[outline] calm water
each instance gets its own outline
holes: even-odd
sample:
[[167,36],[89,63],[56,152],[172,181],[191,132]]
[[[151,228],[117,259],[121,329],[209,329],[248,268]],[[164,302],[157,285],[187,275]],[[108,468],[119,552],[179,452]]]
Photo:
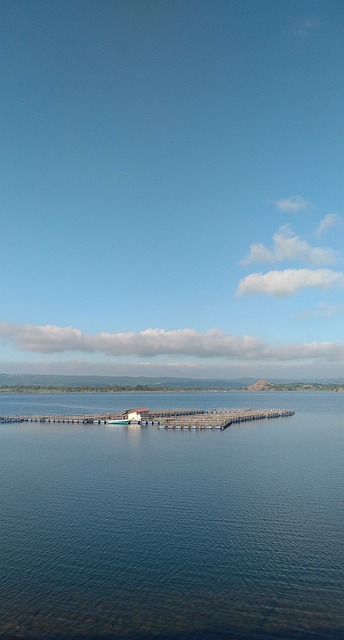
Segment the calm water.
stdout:
[[0,396],[0,414],[64,414],[122,410],[133,406],[211,408],[215,407],[290,408],[297,412],[292,418],[252,422],[220,432],[188,432],[160,431],[153,427],[111,427],[84,425],[0,424],[0,569],[0,637],[33,639],[112,638],[125,640],[158,638],[180,640],[231,638],[344,638],[344,500],[343,496],[344,394],[215,393],[89,394],[9,394]]

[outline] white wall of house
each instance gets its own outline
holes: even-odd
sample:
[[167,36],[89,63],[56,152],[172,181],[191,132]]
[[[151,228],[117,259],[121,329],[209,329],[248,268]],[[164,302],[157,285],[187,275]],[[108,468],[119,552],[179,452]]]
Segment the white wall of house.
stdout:
[[141,411],[135,410],[130,410],[126,412],[126,416],[128,420],[133,421],[140,421],[143,419],[148,419],[149,415],[149,409]]

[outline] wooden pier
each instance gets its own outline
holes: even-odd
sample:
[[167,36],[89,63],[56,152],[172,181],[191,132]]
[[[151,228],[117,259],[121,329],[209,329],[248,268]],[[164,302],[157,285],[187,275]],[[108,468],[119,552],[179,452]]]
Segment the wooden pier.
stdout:
[[182,412],[178,413],[171,412],[170,414],[164,413],[162,416],[158,411],[152,418],[152,424],[156,424],[159,429],[190,430],[194,429],[199,430],[224,430],[231,425],[249,421],[267,419],[286,417],[292,416],[295,412],[291,410],[261,409],[215,409],[206,411],[194,411],[187,414]]
[[[140,424],[144,426],[154,425],[161,429],[184,430],[224,430],[231,425],[249,421],[278,418],[292,416],[295,412],[291,410],[263,409],[214,409],[208,410],[194,409],[167,409],[150,411],[147,419],[142,420]],[[31,422],[53,424],[101,424],[106,425],[108,421],[123,418],[122,413],[69,416],[0,416],[0,423],[16,423]]]
[[67,415],[57,416],[35,415],[29,416],[25,415],[9,416],[0,416],[0,423],[42,423],[53,424],[57,423],[66,424],[106,424],[110,419],[117,418],[117,414],[97,415],[86,415],[78,416],[80,415],[66,416]]

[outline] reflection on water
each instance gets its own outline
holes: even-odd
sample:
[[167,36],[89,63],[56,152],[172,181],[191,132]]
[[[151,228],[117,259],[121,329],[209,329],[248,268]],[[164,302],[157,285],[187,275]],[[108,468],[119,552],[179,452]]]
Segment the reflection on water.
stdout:
[[126,427],[128,435],[128,439],[133,443],[138,442],[141,438],[141,430],[146,428],[145,427],[137,424],[131,424]]

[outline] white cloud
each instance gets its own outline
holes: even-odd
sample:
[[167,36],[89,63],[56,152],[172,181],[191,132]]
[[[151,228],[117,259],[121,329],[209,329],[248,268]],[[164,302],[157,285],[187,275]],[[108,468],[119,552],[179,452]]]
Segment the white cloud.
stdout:
[[0,323],[0,338],[4,338],[25,351],[45,353],[53,353],[67,351],[80,351],[87,352],[94,351],[93,347],[82,332],[72,327],[61,327],[53,325],[36,326],[28,324],[22,325],[17,325],[9,323]]
[[306,309],[297,313],[293,314],[293,317],[299,319],[324,318],[330,318],[336,315],[342,311],[342,307],[338,305],[332,305],[322,302],[320,302],[317,309]]
[[334,263],[337,257],[337,253],[333,249],[326,247],[312,247],[307,241],[303,240],[290,229],[289,225],[283,225],[273,237],[273,248],[271,251],[262,244],[253,243],[250,247],[250,252],[247,257],[242,260],[241,264],[246,265],[256,262],[265,263],[274,263],[286,260],[300,260],[307,263],[315,265]]
[[319,238],[326,232],[331,228],[336,226],[341,222],[341,218],[338,214],[334,213],[329,213],[323,218],[317,228],[315,229],[314,234],[317,238]]
[[276,200],[272,203],[275,204],[278,209],[284,212],[289,212],[294,213],[305,209],[309,207],[309,202],[304,198],[298,195],[294,196],[291,196],[287,198],[283,199]]
[[248,265],[254,263],[268,263],[274,261],[274,253],[262,244],[260,243],[252,243],[250,246],[250,251],[248,255],[242,260],[240,264],[244,265]]
[[[89,335],[71,327],[20,325],[3,322],[0,326],[0,336],[22,351],[38,353],[58,353],[71,351],[100,352],[113,356],[140,355],[160,356],[166,354],[200,358],[219,358],[237,363],[271,363],[296,362],[323,359],[330,361],[344,361],[344,344],[331,342],[294,343],[270,345],[253,336],[233,336],[217,329],[212,329],[202,334],[192,329],[184,329],[168,331],[161,329],[150,329],[135,333],[102,333]],[[174,368],[183,367],[191,370],[198,367],[191,360],[187,362],[169,362],[163,366]],[[145,361],[138,366],[152,364]]]
[[16,325],[8,323],[0,323],[0,338],[4,339],[23,351],[46,353],[58,353],[70,351],[93,352],[101,352],[109,355],[120,356],[129,355],[152,356],[164,354],[179,354],[203,357],[216,357],[225,354],[234,358],[244,353],[249,354],[255,351],[260,340],[246,336],[239,337],[228,335],[216,329],[212,329],[204,333],[199,333],[192,329],[184,329],[168,331],[161,329],[148,329],[140,332],[85,334],[72,327],[60,327],[52,325],[39,326],[29,325]]
[[283,270],[276,270],[265,273],[256,273],[249,275],[241,280],[238,286],[237,295],[246,295],[256,293],[264,293],[276,296],[286,296],[294,294],[300,289],[308,287],[315,288],[322,288],[326,289],[336,287],[344,287],[344,272],[337,272],[327,269],[287,269]]

